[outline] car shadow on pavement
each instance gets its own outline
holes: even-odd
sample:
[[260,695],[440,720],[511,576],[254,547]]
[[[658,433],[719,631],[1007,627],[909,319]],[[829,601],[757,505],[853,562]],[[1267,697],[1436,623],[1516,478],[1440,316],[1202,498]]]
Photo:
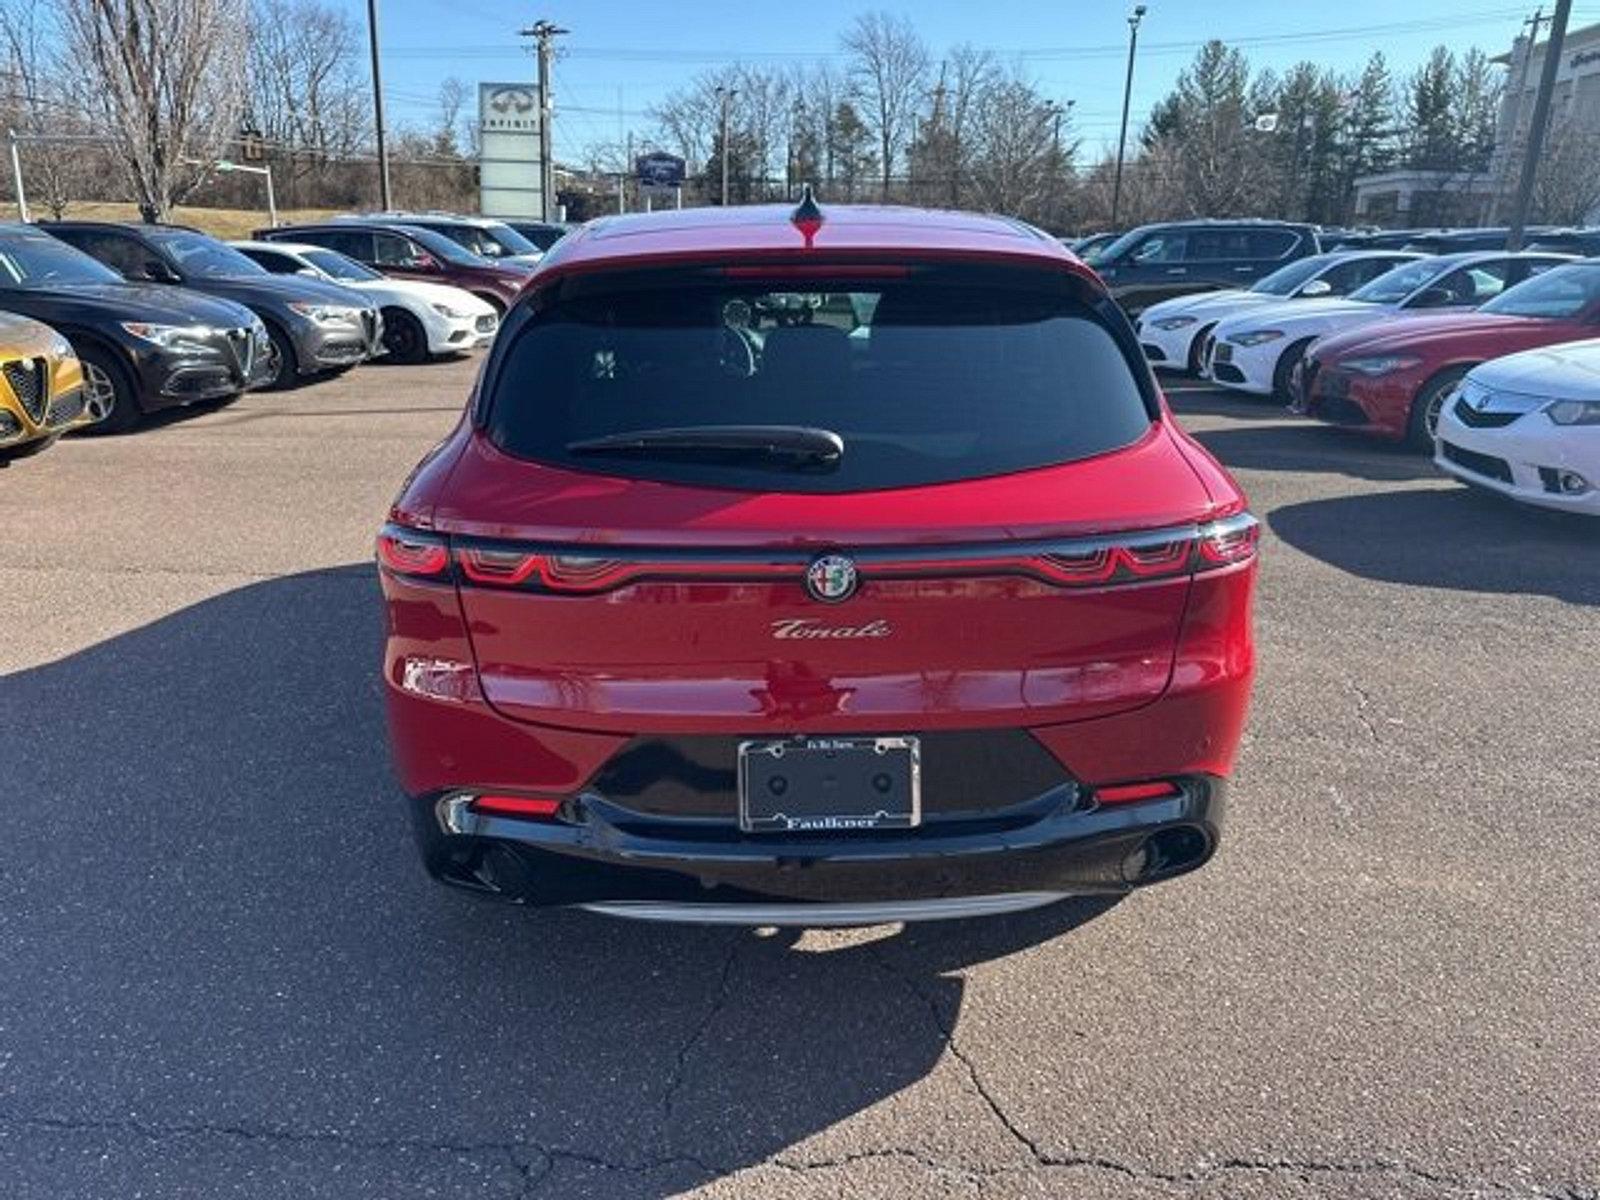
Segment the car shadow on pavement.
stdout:
[[1157,377],[1173,410],[1180,420],[1193,415],[1217,416],[1246,421],[1283,421],[1293,419],[1280,399],[1237,392],[1196,380],[1177,381],[1168,377]]
[[1378,482],[1400,482],[1439,477],[1439,473],[1426,456],[1399,444],[1381,441],[1283,414],[1279,411],[1279,423],[1254,427],[1190,430],[1191,434],[1230,470],[1332,473]]
[[[92,1193],[73,1172],[96,1160],[113,1173],[115,1194],[174,1195],[167,1150],[204,1156],[199,1178],[231,1170],[231,1155],[271,1153],[273,1164],[251,1195],[403,1195],[374,1160],[446,1163],[513,1175],[511,1195],[548,1174],[556,1195],[664,1196],[776,1155],[940,1071],[951,1101],[983,1123],[983,1097],[947,1047],[963,1002],[961,968],[1027,948],[1075,929],[1111,905],[1085,901],[984,921],[829,935],[644,925],[567,912],[534,912],[451,893],[424,878],[388,769],[378,686],[381,610],[371,567],[351,566],[261,582],[221,594],[65,658],[3,678],[0,717],[35,748],[6,762],[13,824],[0,843],[0,1069],[0,1125],[82,1140],[44,1165],[47,1195]],[[120,1158],[126,1133],[157,1158]],[[316,1175],[295,1174],[300,1157],[319,1155]]]
[[1527,507],[1465,487],[1392,491],[1343,496],[1283,506],[1268,512],[1266,519],[1275,534],[1291,546],[1352,574],[1378,581],[1480,592],[1543,594],[1577,604],[1600,605],[1600,541],[1591,519]]

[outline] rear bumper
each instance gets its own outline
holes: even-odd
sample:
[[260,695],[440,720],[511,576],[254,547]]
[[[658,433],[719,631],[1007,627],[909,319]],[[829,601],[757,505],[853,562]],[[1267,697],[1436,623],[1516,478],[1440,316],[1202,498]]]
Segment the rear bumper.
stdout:
[[1190,777],[1176,797],[1100,807],[1074,786],[1058,788],[996,818],[930,823],[914,830],[817,838],[786,835],[741,835],[732,826],[690,822],[640,821],[598,797],[581,794],[565,804],[559,820],[537,821],[476,814],[451,792],[410,800],[419,847],[430,874],[445,883],[536,906],[644,903],[671,905],[885,905],[1012,896],[1019,900],[1088,894],[1118,894],[1192,870],[1211,858],[1220,837],[1226,785],[1217,777]]

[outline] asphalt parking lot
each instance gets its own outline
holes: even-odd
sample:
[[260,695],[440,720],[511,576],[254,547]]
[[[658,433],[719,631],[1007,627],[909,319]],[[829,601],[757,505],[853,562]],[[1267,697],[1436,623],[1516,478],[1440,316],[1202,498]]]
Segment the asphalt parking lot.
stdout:
[[1110,905],[1080,903],[984,922],[800,935],[646,926],[477,903],[426,881],[391,788],[376,688],[380,625],[370,539],[405,471],[453,422],[475,364],[360,369],[342,380],[169,421],[129,437],[75,440],[0,473],[0,692],[7,827],[0,839],[0,1193],[7,1197],[720,1197],[1600,1197],[1600,738],[1600,530],[1519,510],[1436,477],[1425,461],[1208,390],[1176,393],[1179,413],[1248,488],[1267,530],[1259,612],[1261,674],[1220,858],[1202,872]]

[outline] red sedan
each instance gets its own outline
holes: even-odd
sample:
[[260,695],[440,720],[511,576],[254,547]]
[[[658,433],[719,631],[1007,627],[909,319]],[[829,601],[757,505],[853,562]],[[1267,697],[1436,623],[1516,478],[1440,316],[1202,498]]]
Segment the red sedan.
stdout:
[[593,222],[561,239],[505,321],[459,428],[412,474],[378,540],[388,631],[383,679],[395,757],[428,868],[442,881],[538,905],[580,905],[617,915],[710,922],[843,924],[992,913],[1149,884],[1195,868],[1212,856],[1253,672],[1251,605],[1257,526],[1231,478],[1171,418],[1128,323],[1092,272],[1051,238],[997,217],[807,205],[645,214]]
[[1394,440],[1408,440],[1419,449],[1431,450],[1441,407],[1471,367],[1506,354],[1595,337],[1600,331],[1600,258],[1549,268],[1468,313],[1410,317],[1358,329],[1315,342],[1303,360],[1297,409],[1314,418]]

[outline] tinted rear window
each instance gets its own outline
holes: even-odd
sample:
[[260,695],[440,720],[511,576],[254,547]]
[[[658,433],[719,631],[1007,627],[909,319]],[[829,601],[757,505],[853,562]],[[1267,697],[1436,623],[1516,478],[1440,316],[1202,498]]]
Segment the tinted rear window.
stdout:
[[[595,276],[567,289],[515,332],[492,387],[487,426],[494,442],[513,455],[604,474],[754,490],[832,492],[914,486],[1007,473],[1077,460],[1127,446],[1147,431],[1151,417],[1129,354],[1111,333],[1109,307],[1067,276],[1030,271],[1026,282],[945,269],[885,280],[808,280],[795,287],[702,273],[660,272],[619,285]],[[800,426],[830,430],[844,441],[843,456],[830,465],[758,460],[739,454],[583,454],[569,444],[633,431],[729,425]]]

